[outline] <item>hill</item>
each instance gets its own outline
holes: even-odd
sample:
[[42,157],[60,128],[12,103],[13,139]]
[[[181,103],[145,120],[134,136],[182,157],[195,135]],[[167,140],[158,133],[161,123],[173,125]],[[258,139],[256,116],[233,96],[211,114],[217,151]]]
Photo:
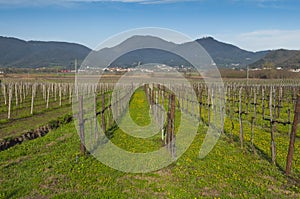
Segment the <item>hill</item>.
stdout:
[[[74,65],[74,60],[76,59],[80,62],[84,60],[87,55],[91,52],[91,49],[82,45],[74,43],[58,42],[26,41],[15,38],[0,37],[0,67],[12,67],[33,68],[42,67],[61,66],[68,68]],[[263,58],[269,51],[252,52],[241,49],[236,46],[218,41],[211,37],[205,37],[196,41],[203,46],[210,55],[218,67],[224,67],[228,68],[237,67],[237,68],[244,67]],[[136,50],[128,53],[116,59],[111,65],[123,66],[128,67],[136,65],[138,63],[149,63],[149,61],[165,64],[172,66],[189,65],[186,60],[170,52],[147,48],[149,49]],[[99,50],[106,55],[101,58],[106,59],[115,51],[117,52],[119,48],[125,45],[143,42],[157,44],[166,46],[171,49],[183,50],[189,48],[190,43],[177,44],[149,36],[133,36],[120,44],[111,48],[107,48]]]
[[[185,45],[180,45],[170,42],[164,40],[157,37],[147,36],[134,36],[129,38],[117,45],[113,47],[109,48],[104,48],[98,51],[92,53],[90,58],[94,62],[88,64],[92,65],[99,64],[102,66],[119,67],[128,67],[135,66],[139,64],[152,63],[156,63],[165,64],[171,66],[178,66],[182,65],[186,66],[190,65],[186,60],[176,54],[171,52],[178,52],[179,48],[187,50]],[[133,50],[128,50],[132,48],[130,47],[134,47]],[[124,54],[119,52],[128,52]],[[110,60],[114,60],[112,64]],[[169,50],[162,50],[167,49]]]
[[300,51],[295,50],[291,50],[279,49],[280,50],[276,50],[272,51],[265,56],[265,57],[250,65],[253,68],[259,68],[263,67],[272,68],[280,67],[285,68],[291,68],[295,69],[300,68]]
[[[153,46],[155,47],[160,46],[167,49],[172,49],[172,52],[192,52],[191,48],[195,47],[193,42],[189,42],[180,44],[177,44],[160,39],[156,37],[146,36],[134,36],[115,46],[110,48],[106,48],[99,51],[94,55],[99,60],[105,65],[116,66],[133,66],[139,63],[160,63],[165,64],[171,66],[178,66],[182,65],[186,66],[190,65],[186,60],[179,56],[173,53],[162,50],[151,48],[147,48],[134,50],[125,54],[120,57],[117,56],[120,51],[125,49],[129,46],[137,44],[140,46]],[[212,58],[218,67],[224,67],[228,68],[237,67],[245,67],[250,64],[264,57],[269,51],[253,52],[247,51],[239,48],[233,45],[220,42],[216,40],[211,37],[206,37],[201,39],[196,40],[208,53]],[[118,58],[112,63],[108,63],[113,57]]]
[[86,57],[91,50],[85,46],[73,43],[59,42],[28,41],[26,41],[14,38],[0,37],[0,67],[17,67],[32,68],[43,67],[60,66],[69,67],[74,65],[74,60],[77,59],[81,61]]
[[243,50],[236,46],[218,41],[211,37],[204,37],[204,38],[196,40],[198,42],[203,46],[213,59],[217,65],[217,66],[222,67],[234,67],[232,66],[240,67],[244,67],[264,57],[269,52],[268,50],[264,51],[254,52]]

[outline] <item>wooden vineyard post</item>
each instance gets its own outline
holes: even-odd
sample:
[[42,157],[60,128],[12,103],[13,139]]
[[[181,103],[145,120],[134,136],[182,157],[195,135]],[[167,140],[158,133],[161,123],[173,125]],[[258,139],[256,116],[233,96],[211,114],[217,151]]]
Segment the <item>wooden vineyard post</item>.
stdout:
[[283,92],[282,86],[280,86],[279,89],[278,106],[277,104],[277,118],[280,118],[280,111],[282,102],[282,98]]
[[175,135],[175,107],[176,105],[175,96],[173,93],[171,96],[171,120],[172,124],[171,135],[171,154],[174,159],[176,156],[176,149],[175,142],[176,144]]
[[150,103],[148,91],[148,84],[144,84],[144,91],[147,98],[149,105]]
[[[225,129],[224,125],[225,121],[225,116],[224,116],[226,113],[226,106],[225,108],[226,100],[226,93],[225,91],[224,96],[220,96],[221,91],[220,89],[222,88],[218,87],[218,96],[217,96],[219,100],[223,101],[221,102],[224,106],[221,105],[221,110],[220,108],[221,114],[221,134],[225,135],[223,134],[225,134]],[[218,103],[219,105],[219,102]]]
[[254,113],[252,117],[251,118],[251,146],[254,153],[256,153],[254,145],[254,128],[256,117],[256,111],[257,99],[256,88],[254,91]]
[[264,103],[265,99],[265,91],[263,85],[262,87],[262,103],[261,101],[262,105],[262,114],[263,120],[265,117],[265,101]]
[[239,117],[240,131],[240,135],[239,133],[240,140],[241,148],[243,148],[244,138],[243,130],[242,115],[242,86],[239,91]]
[[116,99],[114,103],[115,103],[115,108],[116,106],[115,110],[116,112],[116,116],[119,117],[119,105],[120,95],[120,91],[116,91],[115,93],[116,97]]
[[16,107],[18,107],[18,85],[19,84],[15,83],[15,99]]
[[[249,98],[251,98],[250,94],[249,92],[249,88],[248,85],[245,87],[245,90],[246,96],[250,96],[250,97],[248,97],[244,98],[244,102],[246,103],[246,108],[245,113],[248,114],[249,102]],[[248,84],[248,82],[246,83]]]
[[151,92],[151,99],[150,97],[151,101],[151,108],[155,103],[155,94],[154,85],[153,83],[153,88]]
[[181,97],[180,95],[181,99],[178,100],[181,100],[180,107],[181,105],[181,111],[185,111],[185,104],[184,106],[185,100],[185,94],[183,90],[181,90]]
[[30,89],[27,89],[27,87],[28,83],[27,85],[23,85],[23,99],[25,102],[26,99],[27,94],[28,96],[28,90]]
[[215,97],[216,99],[215,94],[217,88],[215,87],[213,87],[212,92],[212,96],[211,101],[213,113],[213,119],[215,123],[216,121],[216,114],[217,116],[216,111],[216,102]]
[[272,111],[273,107],[272,103],[273,89],[274,88],[270,87],[270,93],[269,102],[270,118],[270,122],[271,138],[271,159],[273,164],[276,164],[276,147],[274,131],[275,131],[274,126],[273,113]]
[[31,105],[31,112],[30,112],[32,116],[33,112],[34,100],[35,94],[36,90],[35,92],[36,88],[36,86],[34,83],[32,86],[32,92]]
[[[166,107],[165,106],[165,88],[163,85],[161,93],[161,100],[162,108]],[[164,128],[162,128],[162,133],[161,131],[162,135],[162,141],[163,141],[165,140],[164,144],[165,143],[166,145],[165,132]],[[162,124],[164,124],[164,116],[163,118],[164,113],[162,111],[162,115],[161,120]]]
[[177,98],[178,96],[178,101],[177,108],[180,109],[181,109],[181,107],[180,100],[182,96],[181,89],[182,88],[176,88],[178,89],[177,93],[178,91],[178,95]]
[[45,84],[42,84],[42,92],[43,98],[45,101],[46,103],[46,93]]
[[103,132],[104,134],[106,130],[105,116],[104,112],[105,114],[105,93],[103,93],[102,96],[102,110],[101,119],[101,123],[102,127],[101,125]]
[[191,105],[191,109],[190,114],[191,116],[196,115],[195,112],[195,102],[190,99],[189,101]]
[[9,85],[9,97],[8,104],[9,102],[8,107],[8,119],[12,118],[11,117],[11,111],[12,97],[12,88],[13,90],[12,85]]
[[[56,103],[57,99],[57,88],[58,84],[56,83],[54,86],[54,100]],[[76,83],[75,85],[77,85]],[[77,95],[77,97],[78,97],[78,96]]]
[[22,94],[23,90],[22,92],[23,85],[22,81],[20,86],[19,84],[18,90],[19,88],[19,92],[20,104],[24,103],[23,102]]
[[19,102],[18,95],[18,83],[15,83],[14,87],[15,89],[15,102],[16,106],[15,111],[16,109],[16,115],[18,115],[18,107],[19,103],[18,100]]
[[291,129],[291,110],[292,109],[288,108],[288,135],[290,135]]
[[229,119],[231,122],[230,134],[232,137],[233,133],[234,126],[233,117],[231,105],[232,101],[234,101],[234,93],[233,91],[231,95],[231,90],[230,86],[227,94],[228,98],[228,104],[227,102],[228,107],[228,111]]
[[202,119],[202,112],[203,98],[203,89],[201,88],[200,94],[199,99],[200,97],[199,103],[200,107],[199,108],[199,112],[200,122]]
[[109,92],[108,94],[108,102],[109,106],[108,107],[110,111],[108,111],[108,115],[109,114],[107,117],[108,119],[108,126],[112,126],[114,122],[114,121],[112,113],[111,105],[112,105],[112,93],[110,94]]
[[79,122],[80,136],[80,149],[81,153],[86,154],[86,148],[84,144],[85,143],[84,128],[83,110],[83,96],[79,96],[79,109],[78,118]]
[[168,108],[167,117],[167,121],[166,134],[166,138],[165,136],[166,142],[164,143],[166,143],[168,150],[170,150],[169,145],[171,139],[170,139],[171,123],[171,118],[170,114],[171,115],[170,111],[171,107],[171,103],[170,99],[171,101],[171,96],[169,96]]
[[94,128],[95,136],[95,141],[99,140],[98,139],[98,128],[97,113],[97,94],[95,91],[94,96],[94,120],[95,130]]
[[[155,91],[155,103],[154,101],[155,105],[158,105],[159,100],[158,102],[159,98],[159,90]],[[159,120],[160,122],[159,117],[160,119],[159,114],[159,113],[157,109],[157,107],[155,107],[156,111],[153,113],[156,115],[154,115],[158,124]]]
[[293,124],[292,131],[290,135],[289,149],[288,151],[286,167],[286,175],[290,175],[292,166],[292,161],[294,153],[294,146],[296,134],[298,124],[300,123],[300,94],[298,94],[298,95],[295,108],[294,119]]
[[26,87],[24,83],[22,86],[22,96],[23,94],[22,98],[23,96],[23,100],[25,103],[26,95]]
[[73,89],[71,85],[69,85],[69,104],[73,103],[72,102],[72,96],[73,92],[72,94]]
[[169,97],[169,105],[167,125],[166,139],[166,143],[169,151],[170,151],[172,158],[175,158],[176,156],[176,150],[175,141],[176,143],[175,134],[175,105],[176,107],[175,99],[175,95],[173,94],[172,93]]
[[7,105],[7,101],[6,92],[6,87],[4,83],[2,85],[2,90],[4,98],[4,102],[6,106]]
[[257,107],[257,95],[256,91],[257,91],[255,88],[254,93],[254,120],[256,118],[257,110],[256,105]]
[[59,106],[62,106],[62,86],[60,83],[59,88]]
[[210,117],[211,109],[211,93],[209,88],[208,87],[207,94],[207,99],[208,113],[208,123],[206,124],[210,125],[210,121],[211,115]]
[[49,84],[47,91],[47,96],[46,105],[46,109],[50,108],[49,107],[49,103],[50,93],[50,86]]

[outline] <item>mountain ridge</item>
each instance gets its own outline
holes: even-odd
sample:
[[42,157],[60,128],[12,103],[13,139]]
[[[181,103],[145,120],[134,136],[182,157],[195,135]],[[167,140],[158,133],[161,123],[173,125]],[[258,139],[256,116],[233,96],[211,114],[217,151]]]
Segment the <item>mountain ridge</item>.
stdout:
[[264,57],[261,59],[255,62],[250,65],[251,68],[280,68],[285,68],[296,69],[300,68],[300,50],[291,50],[283,49],[279,49],[277,50],[273,50]]
[[213,37],[205,37],[201,39],[197,39],[196,41],[202,45],[211,56],[219,67],[229,67],[240,66],[245,67],[251,63],[258,61],[260,59],[270,52],[269,50],[261,51],[254,52],[245,50],[231,44],[226,43],[215,40]]
[[[77,59],[79,64],[83,61],[90,52],[94,52],[89,48],[80,44],[67,42],[47,41],[35,41],[33,40],[27,41],[12,37],[6,37],[0,36],[0,67],[18,67],[33,68],[44,67],[61,66],[65,68],[70,68],[74,67],[74,60]],[[275,52],[270,50],[254,52],[245,50],[231,44],[219,41],[211,37],[203,37],[203,38],[195,40],[197,42],[205,49],[212,58],[218,67],[223,68],[244,68],[249,65],[252,67],[262,64],[265,57]],[[148,49],[144,49],[144,51],[134,52],[129,52],[127,58],[118,58],[111,64],[118,65],[123,65],[129,67],[140,62],[149,61],[149,57],[154,56],[158,63],[164,63],[173,66],[186,64],[186,60],[176,58],[170,53]],[[176,44],[172,42],[163,40],[164,45],[171,47],[178,48],[182,46],[188,45],[189,42],[180,44]],[[108,51],[131,40],[133,42],[139,42],[139,36],[134,36],[111,48],[104,48]],[[152,36],[142,36],[150,41],[153,40]],[[271,56],[275,61],[277,57]],[[288,66],[292,65],[290,62]],[[161,40],[161,38],[156,38]]]
[[80,44],[64,42],[48,41],[27,41],[16,38],[10,37],[4,37],[0,36],[0,67],[17,67],[32,68],[43,67],[60,66],[69,67],[73,64],[75,59],[82,61],[87,55],[92,50]]

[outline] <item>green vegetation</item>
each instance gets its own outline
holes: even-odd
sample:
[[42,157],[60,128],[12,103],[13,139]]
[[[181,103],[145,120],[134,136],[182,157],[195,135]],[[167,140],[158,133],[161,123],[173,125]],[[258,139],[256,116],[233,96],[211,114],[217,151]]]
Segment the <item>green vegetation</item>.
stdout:
[[[299,197],[299,189],[274,166],[267,161],[242,150],[238,149],[238,145],[224,137],[219,142],[212,152],[203,161],[197,157],[204,134],[200,131],[191,147],[176,163],[159,171],[145,174],[126,174],[107,167],[91,156],[84,157],[79,154],[79,139],[73,124],[67,124],[43,137],[14,147],[5,151],[1,152],[0,166],[1,170],[0,178],[1,182],[0,187],[2,198],[34,197],[39,198],[43,197],[86,198],[126,198],[131,197],[156,198],[190,198],[206,196],[207,198],[218,197],[226,197],[237,198],[241,197],[252,198],[260,197],[273,198],[292,198]],[[144,149],[144,143],[140,143],[136,146],[136,150]],[[112,141],[123,138],[116,135]],[[125,142],[130,144],[130,139]]]
[[[21,135],[29,130],[34,129],[46,124],[51,120],[54,120],[67,113],[71,113],[71,99],[68,91],[69,91],[72,85],[65,83],[56,83],[42,81],[40,80],[35,82],[27,81],[12,81],[11,79],[7,79],[1,83],[0,100],[0,140],[14,138]],[[9,114],[9,90],[11,90],[11,110]],[[33,88],[35,91],[33,107],[32,106],[32,98]],[[31,106],[33,112],[31,113]],[[8,119],[8,115],[11,117]]]
[[62,66],[67,69],[71,69],[71,66],[74,67],[74,60],[78,58],[79,65],[90,52],[92,50],[82,45],[72,43],[60,42],[53,42],[31,41],[26,41],[14,38],[9,38],[0,36],[0,67],[5,67],[9,68],[13,67],[34,68],[49,67]]
[[34,116],[22,118],[23,119],[13,120],[9,121],[2,124],[1,123],[0,134],[0,141],[3,139],[10,139],[21,135],[27,131],[32,129],[36,129],[41,126],[48,124],[51,120],[55,120],[59,117],[67,113],[71,113],[71,107],[69,106],[65,106],[67,107],[63,107],[49,111],[34,115]]
[[291,68],[296,69],[300,67],[300,51],[296,50],[292,50],[278,49],[280,50],[276,50],[272,51],[269,53],[263,58],[254,63],[251,64],[251,67],[261,67],[261,66],[269,68],[280,67],[287,68]]
[[[104,165],[90,155],[84,156],[79,153],[79,138],[73,123],[68,123],[49,133],[44,137],[21,144],[0,153],[0,198],[18,198],[22,197],[31,198],[300,198],[299,182],[287,177],[275,166],[259,154],[254,155],[249,147],[239,149],[239,142],[224,134],[209,155],[203,159],[198,159],[199,151],[207,130],[206,126],[200,126],[196,138],[186,153],[171,165],[158,171],[144,174],[134,174],[117,171]],[[117,129],[110,141],[128,150],[137,152],[153,150],[161,146],[159,136],[146,139],[136,139]],[[149,121],[148,115],[144,113],[148,108],[146,97],[139,89],[131,99],[130,114],[139,125],[146,125]],[[268,147],[260,136],[256,143]],[[142,103],[137,106],[131,106],[137,102]],[[249,131],[247,126],[244,131]]]

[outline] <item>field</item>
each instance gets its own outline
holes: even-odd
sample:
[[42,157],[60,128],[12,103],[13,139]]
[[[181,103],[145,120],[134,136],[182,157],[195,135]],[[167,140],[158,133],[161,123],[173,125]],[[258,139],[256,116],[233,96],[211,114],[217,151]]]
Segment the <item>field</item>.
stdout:
[[[129,173],[118,171],[103,164],[90,154],[85,154],[80,151],[80,138],[77,130],[79,113],[74,114],[74,121],[69,121],[66,116],[72,115],[71,100],[77,93],[71,77],[38,77],[34,79],[4,79],[1,84],[6,86],[6,93],[1,87],[0,102],[0,140],[4,144],[21,137],[27,132],[42,126],[52,127],[50,131],[41,137],[32,140],[24,138],[22,143],[10,147],[0,152],[0,198],[300,198],[300,129],[296,130],[295,151],[290,176],[285,174],[286,161],[295,108],[300,86],[300,80],[256,80],[252,81],[228,79],[224,81],[225,96],[216,95],[216,89],[209,89],[199,80],[191,80],[197,97],[195,102],[189,93],[185,93],[185,88],[178,89],[180,95],[176,96],[173,122],[171,110],[166,116],[164,127],[167,136],[162,141],[160,133],[146,139],[138,138],[128,135],[119,128],[112,118],[112,84],[113,80],[110,76],[105,83],[87,89],[90,99],[95,101],[94,111],[97,117],[88,118],[83,114],[86,130],[94,126],[89,124],[96,119],[110,141],[121,148],[128,151],[145,153],[157,150],[169,142],[168,136],[178,136],[181,115],[185,114],[199,121],[196,136],[186,152],[172,164],[159,170],[146,173]],[[149,85],[136,90],[131,98],[129,107],[123,107],[118,103],[127,97],[127,92],[117,94],[117,111],[120,115],[128,109],[133,120],[140,126],[147,126],[151,121],[148,112],[151,104],[169,111],[172,106],[172,92],[158,85]],[[220,137],[212,151],[203,159],[199,159],[199,151],[206,135],[208,127],[216,122],[218,110],[225,114],[224,127],[219,129]],[[224,109],[219,110],[213,100],[227,101]],[[87,134],[85,143],[94,144],[98,137],[94,140]],[[10,98],[8,88],[13,84]],[[174,129],[168,129],[169,124],[174,125]],[[34,87],[37,93],[32,98]],[[275,154],[269,149],[275,147]],[[34,97],[33,113],[31,112]],[[11,108],[10,118],[7,117]],[[7,98],[4,104],[4,94]]]

